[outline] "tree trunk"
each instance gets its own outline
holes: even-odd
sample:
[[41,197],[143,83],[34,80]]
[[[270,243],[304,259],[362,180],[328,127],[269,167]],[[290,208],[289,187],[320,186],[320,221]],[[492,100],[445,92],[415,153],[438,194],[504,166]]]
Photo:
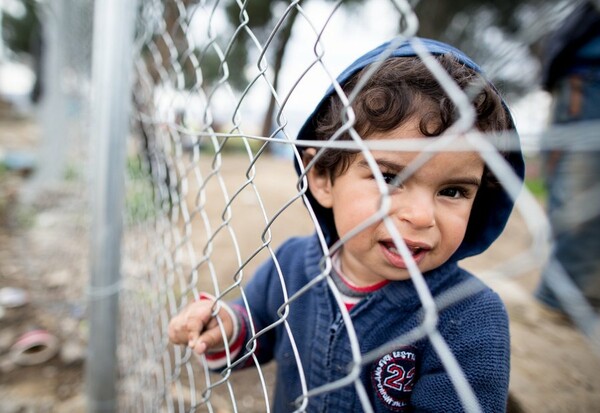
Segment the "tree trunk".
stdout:
[[[274,58],[274,62],[272,68],[274,74],[272,84],[274,90],[277,91],[279,82],[279,76],[283,62],[286,49],[292,33],[293,26],[297,17],[298,13],[297,9],[293,8],[290,12],[280,30],[279,40],[276,44],[276,48]],[[275,111],[276,102],[275,97],[271,94],[268,107],[264,118],[262,130],[262,136],[268,137],[272,133],[273,127],[273,118]]]

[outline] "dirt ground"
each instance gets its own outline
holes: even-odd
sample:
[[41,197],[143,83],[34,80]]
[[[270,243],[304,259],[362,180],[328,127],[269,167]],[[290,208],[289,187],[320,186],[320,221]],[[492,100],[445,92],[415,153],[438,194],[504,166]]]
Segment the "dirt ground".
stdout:
[[[22,192],[30,178],[18,171],[0,169],[0,287],[20,288],[28,293],[28,303],[19,307],[0,309],[0,413],[37,412],[85,412],[84,379],[84,365],[87,337],[85,290],[87,279],[88,220],[85,197],[82,193],[82,178],[71,178],[28,204],[21,202]],[[537,305],[531,294],[539,276],[539,269],[512,276],[490,277],[484,278],[504,299],[510,313],[512,341],[511,412],[600,412],[600,352],[594,352],[588,342],[568,321],[547,312]],[[257,167],[257,184],[268,216],[273,216],[290,198],[290,182],[294,182],[294,174],[287,162],[265,156]],[[503,262],[526,249],[531,241],[521,216],[515,213],[501,239],[485,254],[463,264],[478,273],[492,262]],[[13,346],[20,336],[33,329],[44,329],[57,338],[58,344],[55,356],[40,364],[28,366],[15,363]],[[39,139],[39,130],[31,120],[0,116],[0,155],[13,151],[34,149]],[[311,232],[306,220],[293,218],[295,213],[303,208],[298,201],[277,220],[273,242],[275,246],[290,234]],[[234,224],[243,233],[254,233],[253,237],[242,238],[241,254],[248,254],[262,241],[252,225],[264,225],[260,209],[256,208]],[[233,158],[224,165],[223,174],[230,185],[238,185],[244,166],[241,156],[239,162]],[[244,197],[248,209],[257,204],[255,194],[250,187]],[[224,259],[216,265],[233,265]],[[200,237],[196,242],[201,245],[203,241]]]

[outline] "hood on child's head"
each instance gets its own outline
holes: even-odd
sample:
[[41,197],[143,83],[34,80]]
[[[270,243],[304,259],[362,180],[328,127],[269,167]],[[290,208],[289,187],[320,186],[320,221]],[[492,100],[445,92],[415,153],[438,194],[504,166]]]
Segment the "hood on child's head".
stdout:
[[[472,212],[467,233],[461,245],[450,259],[455,261],[481,253],[489,247],[503,231],[515,203],[500,185],[497,189],[487,191],[485,196],[477,197]],[[337,82],[342,86],[355,74],[365,67],[384,58],[395,57],[413,57],[417,55],[410,41],[405,41],[393,50],[389,50],[391,42],[387,42],[360,57],[338,76]],[[338,238],[331,209],[323,208],[314,198],[308,190],[306,195],[311,207],[314,211],[328,245],[332,245]],[[434,55],[452,54],[459,62],[481,74],[482,70],[479,66],[461,51],[441,42],[422,38],[418,39],[428,52]],[[297,136],[297,140],[314,140],[317,117],[329,99],[335,92],[331,86],[315,109],[305,122]],[[520,149],[515,149],[504,156],[518,177],[522,180],[524,176],[524,162]],[[493,86],[493,90],[497,92],[507,113],[509,121],[509,129],[515,132],[509,135],[516,141],[511,147],[520,148],[519,140],[512,117],[505,102]],[[300,173],[300,167],[296,161],[296,170]],[[307,148],[299,146],[301,152]]]

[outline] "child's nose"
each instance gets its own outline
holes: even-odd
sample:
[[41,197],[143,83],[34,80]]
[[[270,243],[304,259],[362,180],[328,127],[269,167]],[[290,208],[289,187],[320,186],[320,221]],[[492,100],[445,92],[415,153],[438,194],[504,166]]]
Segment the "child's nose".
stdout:
[[398,219],[402,222],[410,224],[414,228],[419,229],[433,227],[435,224],[435,212],[433,199],[425,193],[415,193],[409,194],[402,194],[402,199],[398,201],[398,207],[395,214]]

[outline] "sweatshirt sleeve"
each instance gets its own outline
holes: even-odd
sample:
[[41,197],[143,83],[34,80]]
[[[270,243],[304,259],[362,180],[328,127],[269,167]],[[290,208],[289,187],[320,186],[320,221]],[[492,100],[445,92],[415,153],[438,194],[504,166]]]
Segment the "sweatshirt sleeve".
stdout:
[[230,315],[232,320],[234,332],[231,339],[225,348],[225,346],[206,352],[205,356],[207,365],[209,369],[217,371],[229,365],[233,361],[237,359],[242,350],[246,336],[247,324],[245,320],[242,316],[243,308],[237,308],[224,303],[223,307]]
[[[251,353],[257,358],[260,363],[265,363],[273,359],[278,333],[277,323],[280,319],[277,313],[284,301],[284,295],[282,285],[283,274],[275,259],[271,258],[261,265],[243,289],[243,296],[230,303],[239,324],[239,335],[237,339],[232,340],[236,346],[229,348],[234,360],[246,357],[245,361],[239,366],[243,368],[254,363]],[[290,242],[286,242],[278,251],[277,256],[280,260],[289,248],[285,248]],[[216,362],[219,355],[222,359],[225,355],[222,351],[221,354],[211,355],[212,362]]]
[[[508,316],[501,300],[493,291],[487,290],[469,303],[460,303],[447,310],[449,314],[440,316],[439,330],[460,366],[476,397],[483,412],[505,412],[508,395],[510,364],[510,340]],[[424,348],[421,370],[411,398],[411,402],[416,412],[460,412],[465,410],[463,406],[450,376],[432,344],[428,342]]]

